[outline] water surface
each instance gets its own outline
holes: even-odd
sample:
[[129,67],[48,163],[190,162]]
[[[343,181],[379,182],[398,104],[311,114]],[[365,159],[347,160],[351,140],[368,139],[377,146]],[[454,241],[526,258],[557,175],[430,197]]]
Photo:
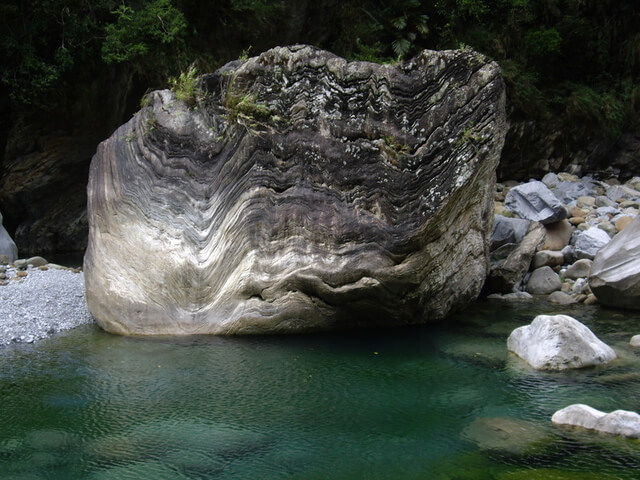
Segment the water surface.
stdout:
[[0,349],[0,479],[31,479],[455,479],[637,479],[640,466],[640,442],[552,427],[549,420],[554,411],[574,403],[585,403],[602,410],[626,409],[640,412],[640,358],[628,346],[629,338],[639,330],[639,314],[583,307],[565,311],[587,324],[599,337],[615,348],[621,358],[608,366],[562,373],[537,373],[506,351],[506,338],[513,328],[530,322],[537,313],[560,312],[559,307],[524,304],[513,306],[493,302],[478,304],[447,324],[385,330],[294,336],[233,338],[203,337],[145,339],[109,335],[90,325],[34,345]]

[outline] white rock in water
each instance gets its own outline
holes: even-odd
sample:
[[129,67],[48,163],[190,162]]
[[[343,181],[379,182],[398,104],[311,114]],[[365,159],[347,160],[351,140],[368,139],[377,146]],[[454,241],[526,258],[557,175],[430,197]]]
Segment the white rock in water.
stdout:
[[530,325],[517,328],[510,335],[507,342],[508,349],[526,361],[536,369],[545,370],[561,370],[594,366],[609,362],[616,358],[616,354],[613,349],[597,338],[590,329],[575,319],[566,315],[538,315]]
[[617,410],[608,414],[583,404],[574,404],[558,411],[552,416],[552,423],[559,425],[569,425],[610,434],[633,438],[640,438],[640,415],[634,412],[622,410]]

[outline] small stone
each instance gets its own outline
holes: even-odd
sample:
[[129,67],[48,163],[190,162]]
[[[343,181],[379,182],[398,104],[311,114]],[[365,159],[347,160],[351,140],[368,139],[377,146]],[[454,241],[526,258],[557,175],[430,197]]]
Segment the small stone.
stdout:
[[570,217],[568,220],[572,225],[577,226],[584,223],[586,221],[584,217]]
[[571,288],[571,292],[575,294],[581,294],[583,293],[585,288],[588,284],[586,278],[578,278],[574,283],[572,287]]
[[614,225],[607,221],[602,221],[596,226],[599,228],[604,231],[611,237],[615,236],[618,231]]
[[595,197],[595,206],[598,207],[617,207],[617,203],[611,200],[607,197],[603,195],[602,195]]
[[557,273],[553,271],[550,267],[546,266],[537,269],[533,271],[528,281],[526,291],[533,295],[547,295],[562,288],[562,283]]
[[37,270],[46,271],[48,270],[48,267],[43,265],[43,266],[36,267],[39,269]]
[[575,298],[577,303],[583,303],[588,297],[587,295],[581,294],[582,295],[577,295]]
[[577,205],[579,208],[583,208],[587,207],[587,208],[596,206],[595,205],[595,198],[590,196],[579,196],[577,200]]
[[0,280],[5,280],[7,277],[5,272],[0,272]]
[[616,185],[620,185],[620,181],[616,178],[614,177],[612,177],[604,181],[607,184],[611,186]]
[[638,208],[639,204],[640,205],[637,201],[630,200],[626,200],[622,202],[619,205],[620,208]]
[[630,341],[630,346],[634,348],[640,348],[640,335],[636,335],[632,337]]
[[567,172],[562,172],[557,174],[557,178],[562,182],[568,181],[569,182],[580,182],[580,178],[578,176],[571,174]]
[[8,255],[0,254],[0,265],[8,265],[10,262]]
[[18,269],[22,269],[26,268],[28,264],[26,259],[17,259],[19,260],[15,260],[13,264]]
[[564,261],[564,257],[562,253],[558,251],[546,250],[542,250],[537,252],[534,256],[532,265],[534,269],[539,268],[543,266],[548,266],[553,267],[562,265]]
[[621,217],[615,221],[615,227],[618,232],[622,231],[633,221],[633,217],[629,216],[623,216]]
[[598,303],[597,297],[593,294],[589,294],[583,303],[586,305],[593,305]]
[[588,259],[579,259],[569,267],[565,273],[564,277],[570,279],[576,279],[585,278],[589,276],[592,264],[592,260]]
[[545,225],[545,239],[541,249],[546,250],[560,251],[567,245],[569,244],[574,228],[566,219],[561,221]]
[[38,267],[46,265],[48,261],[42,257],[38,256],[33,256],[35,257],[31,257],[26,260],[27,265],[31,265],[34,267]]
[[551,189],[555,187],[556,187],[559,182],[558,176],[554,173],[548,173],[544,175],[544,176],[541,180],[547,187]]
[[549,295],[548,300],[552,303],[563,305],[568,305],[577,303],[577,300],[575,298],[568,294],[560,291],[556,291]]
[[572,290],[572,286],[570,283],[566,282],[564,282],[561,287],[560,292],[565,293],[567,293],[571,291]]
[[16,276],[22,278],[27,277],[28,273],[25,271],[18,271],[16,274]]
[[590,210],[586,209],[583,209],[576,206],[569,206],[568,209],[569,215],[572,217],[585,217]]

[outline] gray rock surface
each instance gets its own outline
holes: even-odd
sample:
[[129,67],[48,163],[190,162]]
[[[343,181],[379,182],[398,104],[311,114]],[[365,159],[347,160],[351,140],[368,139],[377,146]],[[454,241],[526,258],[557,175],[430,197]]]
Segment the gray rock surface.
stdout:
[[516,292],[513,292],[505,294],[494,293],[487,296],[488,299],[496,300],[515,301],[528,300],[532,300],[533,296],[527,292],[520,291]]
[[539,222],[543,224],[552,223],[566,218],[567,214],[566,210],[545,184],[539,181],[532,181],[513,188],[509,190],[505,200],[505,206],[515,213],[521,218]]
[[593,261],[589,259],[582,259],[578,260],[568,267],[563,277],[570,279],[574,279],[585,278],[589,276],[591,269]]
[[598,252],[594,259],[589,278],[589,285],[601,304],[615,307],[635,309],[640,309],[640,217],[636,217],[633,221],[608,244]]
[[557,251],[547,250],[539,250],[534,256],[532,264],[533,268],[536,269],[545,266],[553,267],[563,265],[564,257],[562,253]]
[[511,218],[496,214],[494,217],[494,225],[491,243],[491,251],[492,251],[506,244],[519,244],[527,233],[531,222],[528,220],[516,218]]
[[15,269],[7,268],[8,285],[0,286],[0,346],[12,343],[29,343],[84,324],[93,322],[84,298],[84,289],[83,274],[64,269],[51,268],[45,271],[34,269],[28,269],[24,278],[18,280]]
[[539,222],[531,222],[527,233],[519,244],[508,244],[491,253],[491,265],[489,274],[487,278],[487,287],[490,292],[501,293],[509,293],[519,286],[528,270],[533,256],[543,240],[545,235],[544,227]]
[[0,255],[5,255],[10,263],[17,259],[18,255],[17,247],[15,243],[4,227],[2,214],[0,212]]
[[640,335],[635,335],[631,338],[630,342],[630,346],[634,348],[640,348]]
[[560,291],[555,291],[550,294],[548,298],[549,302],[561,305],[568,305],[577,303],[576,299],[570,295],[564,292]]
[[531,324],[515,329],[508,338],[507,344],[508,350],[514,353],[523,359],[533,367],[542,370],[561,370],[594,366],[609,362],[617,358],[614,350],[597,338],[589,328],[572,317],[565,315],[538,315]]
[[556,425],[565,425],[579,427],[604,433],[631,438],[640,438],[640,416],[638,413],[624,410],[617,410],[608,414],[583,404],[575,404],[569,406],[554,413],[552,417],[552,423]]
[[574,253],[577,258],[582,258],[593,259],[600,250],[602,248],[610,242],[611,238],[608,233],[601,229],[596,227],[591,227],[584,231],[577,231],[572,241],[574,248]]
[[505,134],[504,88],[498,65],[471,51],[426,51],[398,66],[349,61],[306,45],[271,49],[257,57],[231,63],[202,79],[192,109],[169,91],[152,92],[146,106],[101,145],[92,162],[88,189],[90,233],[85,265],[88,305],[101,327],[111,332],[125,334],[253,334],[415,323],[439,319],[477,298],[486,276],[491,235],[494,176]]
[[536,269],[532,272],[527,283],[526,291],[533,295],[547,295],[555,291],[560,290],[562,286],[562,282],[556,272],[548,266],[544,266]]

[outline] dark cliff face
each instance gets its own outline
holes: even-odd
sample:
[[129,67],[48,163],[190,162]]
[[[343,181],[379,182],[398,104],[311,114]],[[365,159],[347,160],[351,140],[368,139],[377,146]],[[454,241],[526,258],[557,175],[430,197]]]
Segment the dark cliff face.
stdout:
[[92,162],[88,192],[90,232],[85,268],[88,304],[101,325],[109,331],[132,334],[259,333],[402,324],[439,319],[477,297],[486,275],[494,174],[505,134],[504,89],[498,66],[471,51],[426,52],[399,66],[347,61],[328,52],[305,46],[276,48],[244,62],[235,62],[200,80],[201,90],[188,106],[167,90],[150,94],[149,105],[101,145]]

